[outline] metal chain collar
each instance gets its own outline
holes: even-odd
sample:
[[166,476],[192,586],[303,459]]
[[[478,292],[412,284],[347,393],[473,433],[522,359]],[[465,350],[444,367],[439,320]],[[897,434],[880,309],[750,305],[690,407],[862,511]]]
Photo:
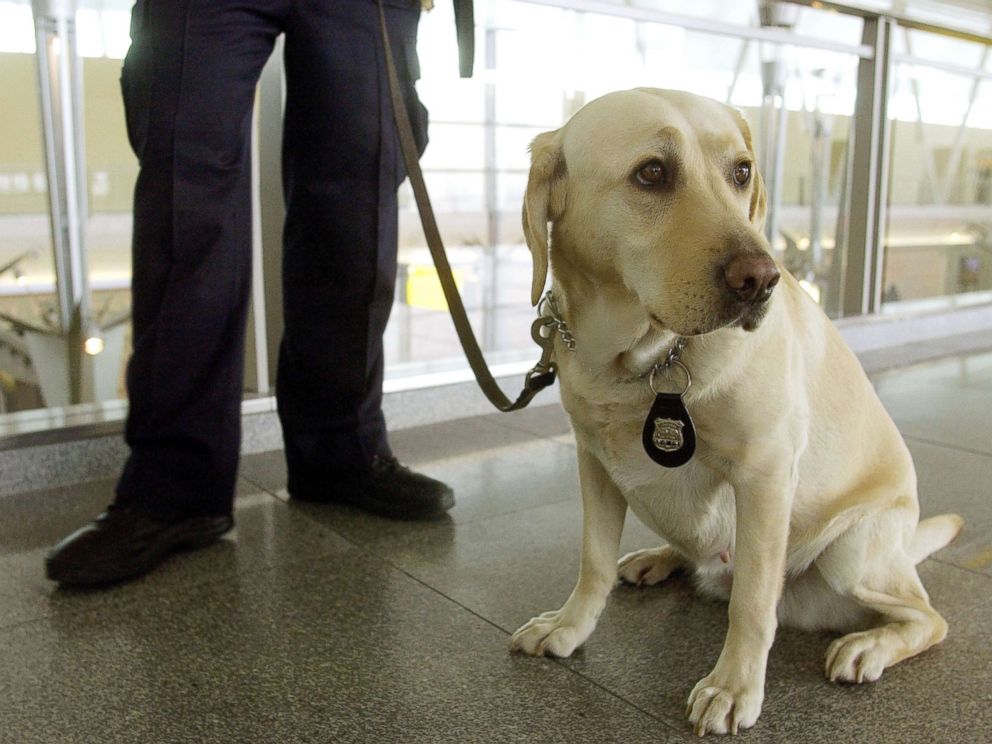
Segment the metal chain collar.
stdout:
[[[556,299],[549,289],[538,303],[538,318],[532,326],[532,337],[546,352],[538,366],[547,365],[550,361],[549,351],[554,347],[551,342],[554,333],[558,333],[567,349],[574,352],[576,348],[576,340],[569,327],[563,318]],[[691,387],[691,375],[685,364],[680,359],[687,345],[687,337],[677,336],[674,342],[667,352],[664,361],[655,364],[650,371],[636,379],[647,377],[651,390],[657,394],[654,382],[655,375],[660,372],[669,370],[672,366],[679,366],[686,376],[686,383],[683,394]]]
[[551,332],[557,332],[568,350],[574,352],[576,345],[575,339],[562,316],[556,300],[551,290],[548,290],[539,302],[537,310],[540,320],[547,320],[543,325]]

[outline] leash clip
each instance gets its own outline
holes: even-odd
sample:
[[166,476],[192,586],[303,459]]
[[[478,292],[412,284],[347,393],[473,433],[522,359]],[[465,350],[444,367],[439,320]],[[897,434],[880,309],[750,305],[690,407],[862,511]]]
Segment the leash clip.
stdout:
[[556,321],[552,316],[540,315],[531,325],[531,336],[535,343],[539,345],[542,351],[540,359],[534,367],[528,371],[525,380],[525,388],[536,392],[545,388],[554,383],[557,373],[557,366],[552,360],[554,352],[554,332],[558,330]]

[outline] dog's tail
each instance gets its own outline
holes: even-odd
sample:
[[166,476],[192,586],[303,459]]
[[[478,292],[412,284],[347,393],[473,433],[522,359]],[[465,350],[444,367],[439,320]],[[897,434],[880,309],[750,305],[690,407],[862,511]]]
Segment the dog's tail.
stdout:
[[945,514],[923,520],[919,523],[911,545],[909,549],[909,554],[914,563],[918,564],[934,552],[944,547],[952,541],[960,531],[964,523],[962,518],[955,514]]

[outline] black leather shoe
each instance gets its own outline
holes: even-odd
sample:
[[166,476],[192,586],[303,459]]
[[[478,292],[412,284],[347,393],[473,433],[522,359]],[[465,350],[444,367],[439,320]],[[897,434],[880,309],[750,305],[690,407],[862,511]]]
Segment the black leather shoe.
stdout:
[[112,505],[92,523],[67,536],[52,549],[46,558],[46,571],[48,578],[64,585],[99,585],[136,578],[152,570],[174,551],[204,547],[216,541],[234,526],[232,516],[201,517],[175,522],[163,522],[133,508]]
[[367,471],[362,471],[339,478],[320,482],[294,482],[290,495],[293,499],[311,502],[344,504],[384,517],[402,520],[419,520],[435,518],[442,515],[454,505],[454,495],[452,489],[440,481],[412,471],[392,457],[375,457]]

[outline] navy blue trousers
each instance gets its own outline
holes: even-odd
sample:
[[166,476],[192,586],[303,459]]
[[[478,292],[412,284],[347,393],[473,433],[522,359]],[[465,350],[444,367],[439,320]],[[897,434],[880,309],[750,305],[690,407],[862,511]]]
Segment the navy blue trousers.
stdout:
[[[286,206],[283,271],[285,329],[279,355],[276,398],[286,446],[290,493],[304,483],[315,485],[390,453],[381,408],[383,361],[382,337],[392,303],[396,274],[397,188],[405,175],[394,131],[375,0],[139,0],[132,13],[132,45],[123,64],[122,85],[129,138],[141,165],[134,196],[133,269],[133,353],[126,372],[130,405],[125,434],[131,452],[117,488],[117,501],[169,518],[231,512],[239,452],[245,328],[251,282],[250,132],[256,83],[278,35],[285,32],[286,99],[283,148],[283,181]],[[387,21],[408,108],[423,149],[426,144],[426,113],[414,90],[419,0],[386,0]]]

